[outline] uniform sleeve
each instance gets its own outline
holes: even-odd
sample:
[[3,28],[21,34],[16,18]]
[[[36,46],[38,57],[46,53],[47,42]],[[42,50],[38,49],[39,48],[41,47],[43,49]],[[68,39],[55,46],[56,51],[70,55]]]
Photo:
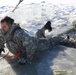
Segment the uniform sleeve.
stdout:
[[5,42],[2,32],[1,34],[1,29],[0,32],[0,49],[3,49],[4,48],[4,44]]

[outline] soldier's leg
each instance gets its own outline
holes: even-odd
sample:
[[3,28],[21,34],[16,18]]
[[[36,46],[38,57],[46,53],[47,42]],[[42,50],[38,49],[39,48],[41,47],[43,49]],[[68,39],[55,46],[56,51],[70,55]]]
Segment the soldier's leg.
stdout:
[[44,37],[45,39],[45,30],[48,30],[49,32],[52,31],[51,22],[49,21],[43,26],[45,27],[43,27],[37,31],[36,36],[39,38],[43,38]]
[[73,38],[71,38],[68,36],[64,37],[55,37],[49,40],[51,40],[53,44],[53,46],[60,44],[61,45],[63,45],[68,47],[72,47],[76,48],[76,40]]
[[72,38],[68,36],[66,36],[68,37],[61,42],[60,43],[60,44],[68,47],[72,47],[76,48],[76,39],[72,37]]
[[52,48],[52,44],[51,46],[50,43],[49,39],[45,38],[40,38],[38,42],[38,46],[37,51],[41,51],[48,50]]
[[47,50],[48,48],[48,50],[53,48],[55,46],[60,44],[61,45],[65,45],[68,41],[68,39],[63,37],[59,37],[61,36],[57,37],[54,37],[49,39],[47,38],[40,38],[38,44],[38,50],[40,51]]

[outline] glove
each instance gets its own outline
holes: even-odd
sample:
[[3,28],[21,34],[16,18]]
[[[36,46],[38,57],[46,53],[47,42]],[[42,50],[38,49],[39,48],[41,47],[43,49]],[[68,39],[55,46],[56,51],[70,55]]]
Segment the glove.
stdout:
[[2,51],[4,52],[6,51],[2,48],[0,49],[0,53],[1,55]]

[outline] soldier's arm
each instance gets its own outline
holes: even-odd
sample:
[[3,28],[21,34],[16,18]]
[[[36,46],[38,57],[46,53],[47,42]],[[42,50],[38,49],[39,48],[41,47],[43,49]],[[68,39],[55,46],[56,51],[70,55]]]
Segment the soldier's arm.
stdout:
[[4,42],[5,44],[4,38],[1,32],[1,29],[0,32],[0,55],[2,51],[5,52],[4,49]]

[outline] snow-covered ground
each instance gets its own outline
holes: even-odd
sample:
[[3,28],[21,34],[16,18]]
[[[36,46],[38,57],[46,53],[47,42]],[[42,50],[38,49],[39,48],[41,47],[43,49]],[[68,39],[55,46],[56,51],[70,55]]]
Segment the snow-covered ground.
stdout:
[[[5,15],[7,15],[15,19],[15,22],[19,23],[21,27],[27,30],[28,30],[29,35],[34,36],[35,36],[36,31],[42,27],[44,26],[44,25],[47,21],[51,21],[52,23],[52,25],[53,31],[49,33],[48,31],[44,32],[46,33],[46,37],[51,37],[56,36],[60,34],[64,33],[69,30],[73,28],[72,23],[76,21],[76,7],[74,6],[67,5],[61,4],[57,5],[50,3],[47,4],[47,3],[43,1],[44,2],[39,3],[35,3],[27,4],[22,3],[15,11],[16,12],[11,12],[14,7],[15,6],[4,6],[0,7],[0,18],[1,18]],[[55,74],[54,70],[55,71],[59,71],[63,70],[66,74],[60,74],[62,75],[74,75],[76,74],[75,69],[76,71],[76,61],[75,56],[76,58],[76,52],[75,48],[73,48],[62,46],[61,47],[60,45],[55,47],[50,51],[46,51],[42,52],[39,54],[37,59],[32,62],[34,63],[30,64],[27,64],[23,66],[13,66],[14,63],[12,63],[16,60],[12,60],[12,62],[9,60],[4,60],[6,59],[0,60],[0,75],[59,75],[59,74]]]
[[[76,21],[76,7],[72,6],[65,5],[63,4],[55,5],[51,3],[48,3],[47,5],[47,3],[43,1],[44,2],[38,3],[33,3],[25,5],[24,3],[21,4],[19,8],[15,10],[15,12],[8,14],[9,16],[15,19],[15,22],[20,23],[21,27],[24,28],[29,31],[30,35],[34,35],[38,29],[39,29],[44,26],[44,25],[47,21],[51,21],[52,23],[52,28],[55,29],[60,29],[64,28],[64,30],[67,26],[71,26],[72,22],[75,21]],[[46,35],[48,35],[49,34],[46,30]]]
[[[16,22],[20,24],[22,28],[24,28],[29,31],[30,35],[34,35],[37,30],[44,26],[44,25],[48,20],[52,22],[52,25],[53,29],[60,29],[67,26],[71,26],[72,22],[75,21],[76,21],[76,7],[74,6],[72,6],[68,5],[70,6],[62,4],[57,5],[50,3],[47,4],[44,0],[43,2],[39,3],[35,3],[27,4],[23,3],[19,5],[21,6],[17,7],[19,8],[14,11],[16,12],[10,12],[13,10],[14,6],[4,6],[0,7],[0,17],[2,17],[6,15],[7,15],[15,19],[15,23]],[[46,30],[46,34],[48,34],[47,32]]]

